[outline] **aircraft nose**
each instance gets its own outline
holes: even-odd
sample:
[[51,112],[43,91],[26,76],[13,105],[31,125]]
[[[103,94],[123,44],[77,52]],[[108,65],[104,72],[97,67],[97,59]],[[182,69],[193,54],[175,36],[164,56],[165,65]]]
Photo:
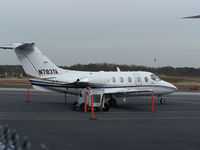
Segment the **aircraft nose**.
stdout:
[[169,93],[172,93],[176,91],[177,89],[177,87],[170,83],[165,81],[163,81],[163,83],[167,88],[168,86]]
[[170,83],[168,83],[168,86],[173,90],[171,91],[176,91],[177,89],[177,87]]
[[174,91],[178,90],[177,89],[177,87],[172,84],[171,85],[173,89],[174,87]]

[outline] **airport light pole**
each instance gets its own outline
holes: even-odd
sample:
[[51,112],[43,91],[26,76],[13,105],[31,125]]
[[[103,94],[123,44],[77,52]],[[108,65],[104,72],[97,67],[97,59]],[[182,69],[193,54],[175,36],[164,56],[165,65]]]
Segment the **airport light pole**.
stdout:
[[156,66],[157,60],[158,59],[154,58],[154,67],[153,68],[155,74],[156,71]]
[[156,66],[157,60],[158,59],[154,58],[154,67],[156,70]]

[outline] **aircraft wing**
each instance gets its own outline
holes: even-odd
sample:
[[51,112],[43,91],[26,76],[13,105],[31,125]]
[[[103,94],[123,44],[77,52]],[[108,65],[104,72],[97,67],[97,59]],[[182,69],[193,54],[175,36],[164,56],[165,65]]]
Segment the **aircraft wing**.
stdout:
[[109,89],[104,89],[104,93],[107,94],[134,94],[143,93],[147,93],[154,92],[150,89],[140,89],[140,90],[133,88],[107,88]]
[[196,15],[198,16],[195,16],[183,17],[183,19],[191,19],[200,18],[200,15]]

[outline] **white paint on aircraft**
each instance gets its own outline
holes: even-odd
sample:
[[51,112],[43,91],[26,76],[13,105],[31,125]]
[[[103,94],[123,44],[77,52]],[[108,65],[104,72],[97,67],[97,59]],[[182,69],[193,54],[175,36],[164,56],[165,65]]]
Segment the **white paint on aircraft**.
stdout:
[[84,88],[89,87],[95,89],[103,89],[105,95],[112,95],[117,97],[136,96],[146,96],[151,95],[153,91],[155,95],[160,96],[167,94],[172,93],[178,89],[175,86],[169,83],[158,78],[157,76],[150,72],[138,71],[129,71],[127,72],[121,71],[118,67],[116,72],[106,72],[102,71],[98,72],[87,72],[81,71],[65,70],[56,66],[55,64],[44,55],[34,43],[15,43],[9,46],[4,46],[0,47],[2,49],[13,49],[16,54],[26,73],[31,76],[36,77],[33,79],[29,79],[34,88],[46,91],[53,91],[65,93],[70,94],[77,95],[80,88]]

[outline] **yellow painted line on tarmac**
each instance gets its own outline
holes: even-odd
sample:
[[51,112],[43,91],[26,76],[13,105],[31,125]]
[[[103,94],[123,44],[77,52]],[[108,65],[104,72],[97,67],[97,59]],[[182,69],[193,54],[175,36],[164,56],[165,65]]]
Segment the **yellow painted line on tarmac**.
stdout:
[[[30,114],[81,114],[79,115],[84,114],[91,114],[91,112],[85,112],[87,113],[83,112],[79,112],[81,111],[77,112],[76,111],[74,112],[0,112],[0,114],[7,114],[5,113],[12,114],[27,114],[25,113]],[[95,114],[148,114],[153,112],[147,111],[143,111],[141,112],[95,112]]]
[[172,120],[187,119],[200,119],[200,116],[189,116],[191,117],[181,116],[180,117],[178,116],[176,117],[140,117],[136,118],[138,117],[132,118],[100,118],[97,120]]
[[[135,112],[101,112],[104,114],[134,114],[143,113],[141,114],[146,113],[150,114],[149,113],[151,114],[153,112],[146,110],[148,111],[144,111],[140,112],[141,111]],[[199,113],[200,113],[200,111],[194,111],[190,110],[192,111],[188,110],[189,111],[185,110],[181,111],[182,110],[178,111],[156,111],[156,109],[154,113],[158,112],[159,113],[196,113],[194,112]]]
[[177,101],[175,100],[180,101],[189,101],[187,102],[194,101],[200,101],[200,99],[194,98],[188,98],[190,99],[186,98],[188,99],[184,98],[170,98],[166,100],[169,101],[167,100],[172,101]]
[[176,111],[177,110],[173,111],[169,111],[165,110],[167,111],[157,111],[155,112],[159,112],[163,113],[161,112],[168,113],[200,113],[200,111],[196,110],[198,111],[188,110],[182,110],[178,111],[180,110]]
[[[200,116],[178,116],[176,117],[132,117],[128,118],[124,117],[126,118],[121,117],[117,118],[97,118],[97,120],[172,120],[189,119],[200,119]],[[65,117],[57,118],[41,118],[43,117],[27,118],[22,117],[14,118],[7,117],[5,118],[0,118],[0,120],[19,120],[36,121],[74,121],[89,120],[89,118],[63,118]]]
[[[87,113],[83,112],[0,112],[0,114],[89,114],[92,112],[85,112]],[[142,113],[140,114],[146,113],[144,114],[149,113],[153,113],[149,111],[150,112],[146,111],[147,112],[143,111],[141,112],[95,112],[95,114],[137,114]]]
[[[158,111],[154,110],[156,111],[152,113],[153,112],[147,110],[147,111],[130,112],[95,112],[95,114],[147,114],[162,113],[200,113],[200,110],[198,111],[199,110],[195,111],[190,110],[176,111]],[[78,115],[85,114],[89,114],[92,112],[75,112],[77,111],[71,112],[66,112],[62,111],[64,112],[60,111],[62,112],[0,112],[0,114],[80,114]]]
[[[73,113],[73,114],[77,112],[0,112],[0,114],[7,114],[5,113],[10,114],[64,114]],[[80,111],[79,113],[81,113]]]
[[[27,95],[27,92],[10,92],[8,93],[1,93],[0,95]],[[34,95],[45,96],[51,95],[56,96],[60,96],[65,94],[54,94],[48,93],[50,94],[46,93],[31,93],[30,91],[30,95]]]
[[7,117],[9,118],[0,118],[0,120],[42,120],[46,121],[51,120],[49,121],[54,120],[56,121],[57,119],[58,121],[61,120],[61,121],[64,120],[62,121],[67,120],[88,120],[88,118],[41,118],[43,117],[39,118],[41,117],[36,118],[38,117],[33,118],[29,118],[19,117],[13,118]]

